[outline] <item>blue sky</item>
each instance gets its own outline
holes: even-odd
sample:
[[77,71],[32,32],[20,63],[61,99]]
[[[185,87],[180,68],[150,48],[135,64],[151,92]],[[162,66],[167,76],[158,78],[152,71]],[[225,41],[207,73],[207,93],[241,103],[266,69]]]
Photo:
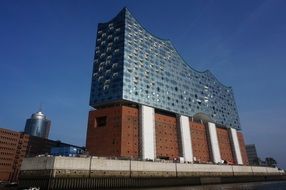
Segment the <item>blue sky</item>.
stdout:
[[50,138],[80,145],[85,145],[86,127],[89,108],[88,103],[91,80],[92,62],[94,53],[97,24],[112,19],[125,5],[145,28],[155,35],[166,39],[170,39],[185,60],[194,68],[201,71],[208,69],[223,83],[233,87],[240,116],[241,123],[247,143],[255,143],[260,157],[272,156],[279,162],[281,166],[286,168],[285,138],[286,134],[286,77],[285,73],[286,69],[286,0],[217,0],[177,1],[173,0],[155,1],[131,1],[126,0],[84,1],[65,0],[57,1],[24,1],[2,0],[0,8],[0,127],[19,131],[23,130],[26,119],[42,105],[44,113],[52,120]]

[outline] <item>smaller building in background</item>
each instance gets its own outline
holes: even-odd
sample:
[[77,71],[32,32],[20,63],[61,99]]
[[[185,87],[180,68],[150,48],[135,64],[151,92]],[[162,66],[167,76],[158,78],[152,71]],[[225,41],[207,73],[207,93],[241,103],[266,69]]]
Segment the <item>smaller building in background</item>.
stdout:
[[266,157],[265,160],[267,166],[277,167],[275,166],[277,166],[277,163],[275,159],[271,157]]
[[78,156],[84,152],[84,149],[80,147],[70,146],[65,146],[61,147],[52,147],[51,150],[51,155],[56,156],[66,156],[73,157]]
[[68,157],[70,153],[72,157],[76,154],[81,154],[80,150],[84,150],[84,148],[69,144],[58,141],[43,138],[35,136],[31,136],[22,132],[18,132],[7,129],[0,128],[0,181],[8,181],[12,182],[17,181],[22,161],[24,157],[32,157],[40,155],[46,155],[50,154],[53,147],[72,147],[78,150],[74,152],[74,149],[70,149],[66,155]]
[[28,135],[10,130],[6,129],[0,128],[0,181],[16,181],[19,173],[19,169],[21,165],[22,161],[26,154],[28,141],[29,139],[29,135]]
[[246,148],[246,150],[249,162],[249,165],[260,165],[261,163],[260,158],[258,157],[255,144],[249,144],[245,146]]
[[47,118],[41,111],[35,112],[37,113],[32,114],[31,118],[26,120],[25,131],[25,133],[31,135],[31,136],[35,136],[48,139],[51,123],[51,121],[47,119]]
[[27,150],[26,157],[32,157],[40,155],[50,155],[51,153],[51,149],[54,147],[74,147],[84,149],[81,147],[77,146],[66,143],[64,143],[59,140],[54,140],[42,138],[34,136],[30,136],[27,147]]

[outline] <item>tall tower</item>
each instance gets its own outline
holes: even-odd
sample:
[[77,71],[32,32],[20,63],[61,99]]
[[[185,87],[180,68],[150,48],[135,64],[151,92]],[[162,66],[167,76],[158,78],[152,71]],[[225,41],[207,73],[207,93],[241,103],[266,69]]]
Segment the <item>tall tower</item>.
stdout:
[[[134,157],[153,160],[157,158],[166,159],[176,159],[182,156],[186,162],[199,161],[219,163],[223,160],[240,164],[247,163],[246,153],[244,149],[244,143],[237,110],[232,88],[224,85],[208,70],[201,72],[194,69],[184,61],[170,41],[159,38],[147,31],[133,16],[125,7],[110,21],[98,25],[95,54],[93,64],[92,80],[90,98],[90,106],[96,109],[89,113],[86,147],[91,154],[101,156],[113,156]],[[204,148],[202,152],[202,143]]]
[[51,121],[47,119],[47,117],[40,111],[37,112],[31,115],[31,118],[27,119],[26,122],[25,129],[25,133],[31,135],[31,136],[35,136],[48,139],[51,123]]

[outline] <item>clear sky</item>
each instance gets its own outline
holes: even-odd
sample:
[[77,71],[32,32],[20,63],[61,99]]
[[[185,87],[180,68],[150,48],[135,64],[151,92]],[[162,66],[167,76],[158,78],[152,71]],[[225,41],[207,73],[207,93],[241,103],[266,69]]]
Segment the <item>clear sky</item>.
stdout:
[[199,0],[195,1],[187,0],[164,0],[160,1],[148,0],[141,1],[115,0],[87,1],[74,0],[34,1],[28,0],[24,1],[2,0],[0,4],[0,127],[20,131],[24,130],[25,120],[42,105],[44,113],[53,121],[49,138],[79,145],[85,145],[86,128],[89,108],[88,103],[97,26],[98,22],[106,22],[116,15],[125,5],[145,28],[155,35],[164,38],[170,39],[185,60],[194,68],[201,71],[208,69],[223,83],[233,87],[242,127],[247,143],[255,143],[260,157],[272,156],[279,162],[281,166],[286,168],[286,73],[286,0]]

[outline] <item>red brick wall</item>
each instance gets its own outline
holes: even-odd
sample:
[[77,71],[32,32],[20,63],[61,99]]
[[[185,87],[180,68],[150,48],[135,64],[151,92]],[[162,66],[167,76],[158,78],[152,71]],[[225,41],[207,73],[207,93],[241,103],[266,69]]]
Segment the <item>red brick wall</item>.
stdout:
[[208,137],[206,132],[206,128],[203,124],[195,122],[190,121],[191,136],[192,140],[193,155],[196,159],[197,161],[202,162],[207,162],[211,161],[210,154],[210,152],[208,142]]
[[156,156],[159,157],[169,157],[169,159],[179,158],[179,152],[178,137],[177,130],[176,117],[168,116],[156,113],[155,116],[155,123],[156,143]]
[[14,157],[15,159],[17,147],[18,141],[20,134],[16,132],[13,132],[9,130],[4,129],[0,129],[0,181],[8,181],[10,178],[11,173],[13,169]]
[[[140,140],[139,117],[139,111],[137,107],[119,106],[116,106],[99,109],[94,111],[90,111],[89,116],[87,134],[86,146],[91,155],[102,156],[110,156],[139,158],[140,153]],[[155,124],[156,146],[156,157],[167,157],[170,159],[178,158],[180,154],[179,142],[176,117],[157,113],[155,113]],[[211,158],[207,133],[207,129],[202,123],[190,122],[190,126],[192,139],[193,154],[197,161],[203,162],[207,162],[211,161]],[[217,128],[217,132],[221,158],[234,163],[234,158],[230,141],[228,130],[224,128]],[[242,151],[243,162],[248,164],[248,162],[242,134],[238,131],[238,138]],[[96,122],[96,118],[106,116],[106,125],[102,127],[97,126]]]
[[245,165],[249,165],[248,157],[247,154],[245,146],[244,138],[242,133],[241,132],[237,132],[238,139],[241,152],[243,163]]
[[[89,115],[86,145],[87,149],[91,155],[102,156],[120,156],[138,158],[140,154],[139,112],[138,107],[118,106],[116,107],[111,107],[99,109],[94,111],[90,111]],[[156,149],[157,157],[168,157],[171,159],[179,157],[179,150],[177,128],[176,121],[176,117],[168,116],[156,113],[155,116]],[[96,118],[107,116],[106,127],[96,127]]]
[[[87,132],[86,147],[91,155],[102,156],[120,156],[121,148],[121,120],[122,110],[120,106],[115,106],[117,107],[112,107],[104,108],[92,111],[89,112],[88,127]],[[106,122],[106,126],[99,127],[96,122],[96,118],[101,117],[107,116]]]
[[[138,108],[125,106],[115,106],[113,107],[103,108],[98,110],[90,111],[89,116],[87,134],[86,145],[87,149],[91,155],[102,156],[130,157],[134,158],[138,158],[139,152],[138,144],[139,128],[139,113]],[[106,117],[106,126],[99,127],[96,123],[96,118],[100,117]]]
[[122,133],[121,139],[122,137],[121,144],[121,156],[126,156],[136,158],[138,158],[139,154],[139,127],[139,112],[137,108],[136,108],[124,106],[122,108],[122,121],[121,126],[122,124],[122,128],[121,135]]
[[17,181],[19,171],[22,161],[26,154],[27,146],[29,138],[29,135],[21,134],[21,133],[5,129],[0,128],[0,181]]
[[231,143],[228,130],[225,128],[217,128],[217,133],[219,145],[221,157],[222,160],[225,160],[230,162],[235,163],[234,156],[233,156]]

